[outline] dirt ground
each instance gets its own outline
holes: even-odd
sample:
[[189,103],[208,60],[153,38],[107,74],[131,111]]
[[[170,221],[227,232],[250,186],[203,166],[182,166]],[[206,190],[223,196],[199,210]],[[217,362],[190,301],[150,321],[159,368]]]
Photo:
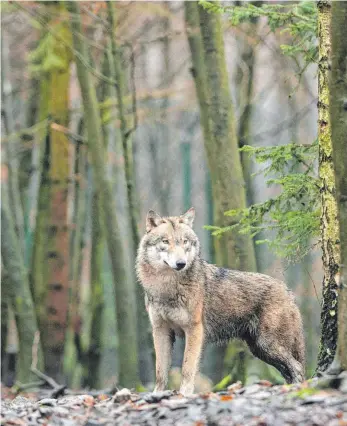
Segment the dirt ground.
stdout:
[[157,393],[134,393],[127,389],[122,389],[112,394],[107,391],[76,393],[66,390],[57,398],[52,398],[52,390],[42,389],[37,392],[15,395],[10,389],[2,388],[1,425],[43,425],[70,426],[79,425],[90,426],[113,425],[131,426],[142,425],[181,425],[208,426],[259,425],[305,425],[347,426],[347,374],[338,376],[311,380],[300,385],[287,385],[273,386],[270,382],[264,381],[245,387],[238,383],[232,385],[224,391],[215,393],[199,394],[186,398],[173,391],[168,391]]

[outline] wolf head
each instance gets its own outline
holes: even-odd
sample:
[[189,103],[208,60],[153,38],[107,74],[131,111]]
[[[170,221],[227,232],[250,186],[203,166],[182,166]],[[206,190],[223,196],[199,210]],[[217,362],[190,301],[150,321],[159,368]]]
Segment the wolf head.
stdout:
[[199,242],[198,238],[192,228],[195,215],[195,211],[192,207],[185,214],[175,217],[162,217],[152,210],[148,211],[146,222],[146,234],[141,241],[138,256],[140,261],[144,262],[159,270],[169,270],[180,271],[188,269],[200,251]]

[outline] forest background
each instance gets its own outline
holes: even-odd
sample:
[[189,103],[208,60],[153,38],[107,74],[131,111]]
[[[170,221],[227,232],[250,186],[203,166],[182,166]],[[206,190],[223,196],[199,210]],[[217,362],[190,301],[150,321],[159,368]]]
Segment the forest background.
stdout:
[[[7,385],[31,382],[37,369],[70,387],[106,388],[118,384],[131,387],[151,387],[154,381],[154,354],[142,291],[136,280],[134,269],[136,247],[145,227],[146,212],[151,208],[163,215],[179,215],[192,206],[198,211],[194,229],[201,240],[203,257],[211,262],[237,269],[262,272],[285,281],[294,292],[303,316],[307,354],[307,377],[319,369],[324,370],[333,360],[336,347],[337,312],[338,232],[331,180],[332,166],[328,103],[327,63],[330,52],[330,2],[268,2],[212,2],[60,2],[30,1],[2,3],[1,21],[2,169],[2,257],[1,332],[2,378]],[[200,387],[222,386],[237,380],[250,383],[265,377],[277,383],[282,381],[277,371],[251,356],[244,344],[235,341],[226,348],[208,346],[203,354]],[[175,346],[171,385],[178,385],[184,342],[179,340]]]

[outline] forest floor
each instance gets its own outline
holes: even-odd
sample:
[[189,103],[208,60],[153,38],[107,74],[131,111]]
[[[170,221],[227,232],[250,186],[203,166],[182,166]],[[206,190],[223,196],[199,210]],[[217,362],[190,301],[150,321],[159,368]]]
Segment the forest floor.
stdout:
[[199,394],[186,398],[173,391],[155,393],[134,393],[125,388],[112,395],[106,392],[88,392],[79,394],[66,390],[64,395],[53,399],[48,390],[40,390],[39,393],[13,395],[9,389],[2,388],[1,425],[47,425],[72,426],[77,425],[92,426],[115,425],[129,426],[144,425],[213,426],[254,425],[304,425],[347,426],[347,374],[339,376],[312,380],[299,385],[274,385],[266,381],[244,387],[239,383],[230,386],[227,390],[215,393]]

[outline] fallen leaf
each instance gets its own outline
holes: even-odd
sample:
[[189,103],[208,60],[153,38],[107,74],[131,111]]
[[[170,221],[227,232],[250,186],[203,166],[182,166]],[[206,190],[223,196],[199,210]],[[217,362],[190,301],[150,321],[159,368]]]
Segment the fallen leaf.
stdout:
[[257,383],[257,384],[268,387],[272,387],[273,385],[274,384],[267,380],[259,380]]
[[102,395],[98,395],[98,400],[102,401],[105,400],[109,399],[109,397],[105,394],[100,394]]
[[83,401],[84,405],[89,407],[94,406],[95,401],[93,397],[89,395],[87,395],[84,399]]
[[221,395],[220,400],[223,401],[229,401],[233,399],[233,396],[231,395]]
[[227,389],[229,392],[233,392],[237,390],[242,388],[242,382],[240,381],[235,382],[237,383],[233,383],[227,387]]

